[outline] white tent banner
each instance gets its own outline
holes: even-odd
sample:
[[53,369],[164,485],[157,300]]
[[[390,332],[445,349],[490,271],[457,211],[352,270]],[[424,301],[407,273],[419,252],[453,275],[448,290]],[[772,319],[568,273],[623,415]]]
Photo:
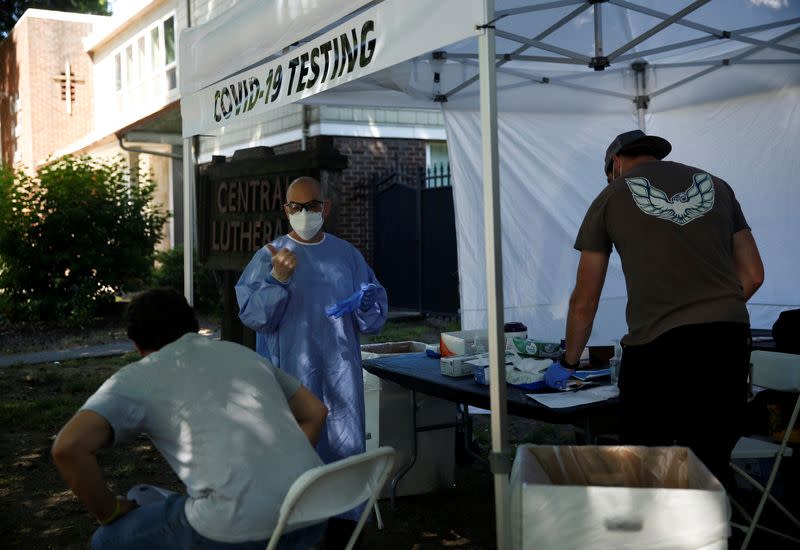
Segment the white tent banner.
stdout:
[[360,78],[446,44],[462,40],[477,33],[476,26],[483,21],[483,3],[479,0],[439,0],[433,3],[422,0],[387,0],[355,16],[333,29],[280,57],[228,78],[182,98],[181,109],[184,136],[216,134],[227,124],[254,120],[271,110]]
[[[234,9],[223,10],[201,26],[185,28],[180,35],[179,46],[180,69],[178,73],[180,93],[184,97],[240,70],[264,61],[270,55],[281,53],[281,49],[304,39],[339,21],[370,2],[370,0],[316,0],[312,2],[301,0],[238,0]],[[235,67],[231,67],[231,61],[235,59]]]

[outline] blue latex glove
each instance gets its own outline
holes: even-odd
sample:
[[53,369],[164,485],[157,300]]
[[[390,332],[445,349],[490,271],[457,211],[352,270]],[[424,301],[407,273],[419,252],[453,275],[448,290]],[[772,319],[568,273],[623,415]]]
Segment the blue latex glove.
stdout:
[[359,307],[360,311],[365,312],[371,310],[375,304],[377,292],[377,288],[375,284],[364,285],[362,283],[361,298]]
[[545,373],[545,382],[547,386],[556,389],[564,389],[568,380],[574,371],[564,368],[558,361],[554,361],[547,369]]
[[[361,289],[342,301],[338,302],[334,305],[325,308],[326,315],[337,319],[341,317],[345,314],[359,309],[364,312],[373,306],[375,302],[376,285],[363,283],[362,282]],[[365,302],[364,296],[369,292],[372,298],[366,309],[363,306]]]

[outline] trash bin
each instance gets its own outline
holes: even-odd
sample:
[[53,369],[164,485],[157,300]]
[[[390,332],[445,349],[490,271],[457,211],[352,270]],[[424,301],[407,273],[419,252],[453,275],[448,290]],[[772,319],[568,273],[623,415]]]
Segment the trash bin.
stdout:
[[[370,450],[386,445],[394,447],[396,452],[395,466],[389,480],[410,462],[414,435],[411,426],[411,391],[397,384],[385,381],[364,370],[366,437],[366,449]],[[454,462],[455,428],[417,433],[417,459],[411,470],[404,475],[397,487],[397,496],[403,496],[427,493],[445,487],[452,487],[454,483]],[[417,392],[417,426],[455,422],[457,415],[457,406],[453,403]],[[392,354],[424,352],[427,345],[421,342],[407,341],[362,345],[362,360]],[[381,498],[390,496],[390,482],[383,487]]]
[[724,488],[691,450],[684,447],[576,446],[548,446],[525,445],[518,447],[510,480],[512,545],[513,549],[558,548],[562,550],[579,549],[657,548],[714,550],[727,548],[730,512]]

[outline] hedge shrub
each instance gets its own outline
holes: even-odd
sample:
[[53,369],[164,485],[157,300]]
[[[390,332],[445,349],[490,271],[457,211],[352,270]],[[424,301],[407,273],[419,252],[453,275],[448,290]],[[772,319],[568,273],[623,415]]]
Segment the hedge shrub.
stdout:
[[12,319],[70,324],[86,322],[114,301],[116,295],[126,290],[140,287],[146,282],[153,264],[155,244],[160,240],[168,213],[152,205],[154,184],[147,174],[132,172],[120,161],[106,161],[82,157],[63,157],[41,170],[33,177],[20,170],[14,171],[7,168],[0,169],[0,312]]
[[[194,306],[196,310],[206,313],[221,313],[222,307],[220,292],[220,283],[215,272],[202,266],[195,255],[193,268],[194,286]],[[183,294],[184,284],[183,247],[176,247],[171,250],[158,252],[156,256],[156,262],[152,271],[150,283],[155,287],[170,287]]]

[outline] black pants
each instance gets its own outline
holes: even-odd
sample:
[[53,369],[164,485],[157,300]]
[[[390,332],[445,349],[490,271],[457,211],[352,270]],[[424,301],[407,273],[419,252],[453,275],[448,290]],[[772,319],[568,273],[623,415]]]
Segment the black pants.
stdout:
[[624,347],[619,380],[621,407],[621,442],[630,445],[661,446],[677,445],[688,446],[723,484],[730,488],[733,480],[729,465],[731,452],[742,432],[747,401],[750,348],[750,333],[748,325],[737,323],[711,323],[678,327],[666,332],[650,343]]

